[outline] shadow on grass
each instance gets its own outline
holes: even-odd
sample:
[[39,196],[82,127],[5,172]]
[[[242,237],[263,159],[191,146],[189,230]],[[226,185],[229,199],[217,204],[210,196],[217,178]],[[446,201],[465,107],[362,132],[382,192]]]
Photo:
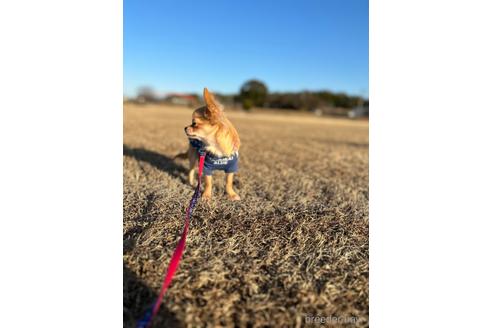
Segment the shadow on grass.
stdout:
[[[123,312],[124,328],[135,328],[138,322],[152,306],[153,302],[156,300],[157,294],[153,291],[144,283],[124,264],[123,281]],[[152,322],[151,327],[168,327],[173,328],[184,326],[176,318],[174,314],[167,309],[164,304],[161,304],[160,310]]]
[[134,148],[124,145],[123,146],[123,152],[124,156],[128,156],[133,158],[139,161],[143,161],[149,163],[154,167],[160,170],[169,174],[174,177],[179,178],[183,183],[187,183],[186,179],[184,178],[183,173],[187,174],[187,169],[181,165],[175,163],[173,159],[171,158],[153,151],[147,150],[143,148]]

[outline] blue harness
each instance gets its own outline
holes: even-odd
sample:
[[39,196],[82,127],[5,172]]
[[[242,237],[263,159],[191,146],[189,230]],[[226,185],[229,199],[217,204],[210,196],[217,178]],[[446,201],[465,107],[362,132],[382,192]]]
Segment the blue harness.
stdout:
[[[216,170],[221,170],[227,173],[235,173],[238,169],[239,153],[235,152],[234,154],[228,157],[221,157],[215,156],[209,153],[206,153],[203,170],[204,175],[208,176],[212,175],[212,172]],[[201,154],[205,153],[205,145],[201,141],[194,139],[189,139],[190,145],[196,149]]]

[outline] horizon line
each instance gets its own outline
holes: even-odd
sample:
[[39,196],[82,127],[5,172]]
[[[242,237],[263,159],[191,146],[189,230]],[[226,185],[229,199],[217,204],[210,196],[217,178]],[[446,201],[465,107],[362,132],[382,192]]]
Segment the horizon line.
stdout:
[[[352,93],[345,91],[334,91],[333,89],[323,88],[317,89],[301,88],[303,89],[289,90],[268,90],[268,94],[277,93],[296,93],[309,92],[313,93],[320,92],[329,92],[333,94],[344,94],[350,97],[361,97],[365,99],[369,99],[369,94],[365,92],[356,93]],[[138,93],[138,89],[143,88],[149,88],[153,90],[157,96],[166,96],[170,94],[185,94],[183,95],[196,94],[201,95],[204,91],[185,91],[169,90],[159,91],[159,89],[148,85],[143,85],[134,91],[130,93],[123,91],[123,96],[131,98],[132,97],[136,97]],[[224,92],[209,88],[212,93],[223,95],[235,95],[240,93],[239,89],[235,92]]]

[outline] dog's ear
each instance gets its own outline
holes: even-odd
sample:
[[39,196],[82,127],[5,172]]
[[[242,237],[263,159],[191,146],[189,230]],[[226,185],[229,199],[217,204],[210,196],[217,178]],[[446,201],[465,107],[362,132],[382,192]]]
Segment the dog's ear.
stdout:
[[213,121],[219,117],[223,109],[222,105],[217,101],[216,102],[215,98],[212,93],[209,92],[207,88],[204,88],[203,98],[204,98],[206,104],[206,108],[205,112],[208,119],[212,121]]

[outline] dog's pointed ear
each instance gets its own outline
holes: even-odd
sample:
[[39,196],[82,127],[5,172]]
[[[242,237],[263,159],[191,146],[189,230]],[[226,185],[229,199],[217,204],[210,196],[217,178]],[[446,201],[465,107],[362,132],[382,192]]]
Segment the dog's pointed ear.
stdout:
[[206,105],[206,113],[208,118],[210,119],[217,118],[220,114],[222,110],[222,106],[215,98],[211,92],[209,92],[207,88],[204,88],[203,97],[205,101]]

